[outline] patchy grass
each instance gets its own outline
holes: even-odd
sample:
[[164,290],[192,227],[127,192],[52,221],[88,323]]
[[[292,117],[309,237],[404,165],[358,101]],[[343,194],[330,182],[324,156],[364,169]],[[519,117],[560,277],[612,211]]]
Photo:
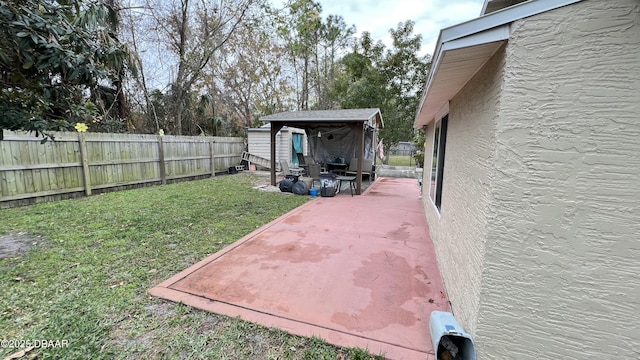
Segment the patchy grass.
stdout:
[[[377,358],[360,349],[345,349],[332,346],[318,339],[293,336],[282,331],[164,301],[146,294],[149,288],[283,214],[307,201],[307,197],[255,191],[250,186],[265,180],[259,175],[245,174],[118,192],[79,199],[62,201],[0,211],[0,234],[26,234],[35,240],[30,249],[23,255],[0,260],[0,340],[23,339],[67,340],[69,347],[32,349],[30,355],[37,354],[39,359],[136,359],[140,358],[225,359],[370,359]],[[0,348],[0,359],[21,349]]]

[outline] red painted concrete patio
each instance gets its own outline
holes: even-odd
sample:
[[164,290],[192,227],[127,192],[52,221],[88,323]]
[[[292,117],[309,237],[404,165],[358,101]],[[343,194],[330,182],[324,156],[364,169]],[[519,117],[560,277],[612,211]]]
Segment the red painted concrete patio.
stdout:
[[288,213],[151,289],[150,294],[213,312],[243,319],[303,336],[317,336],[335,345],[365,348],[375,354],[382,354],[391,359],[435,359],[429,333],[429,316],[432,310],[450,311],[426,222],[416,179],[379,178],[362,195],[350,197],[348,189],[331,198],[318,198]]

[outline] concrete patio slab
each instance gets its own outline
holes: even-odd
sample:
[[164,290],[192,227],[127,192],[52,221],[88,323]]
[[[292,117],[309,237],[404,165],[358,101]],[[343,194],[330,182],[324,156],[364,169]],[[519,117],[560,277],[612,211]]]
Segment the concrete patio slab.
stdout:
[[319,337],[335,345],[365,348],[376,354],[382,354],[391,359],[435,359],[429,333],[429,316],[432,310],[450,311],[419,196],[416,179],[378,178],[361,196],[340,196],[316,199],[288,213],[151,289],[150,294],[177,302],[181,302],[202,309],[282,329],[293,334]]

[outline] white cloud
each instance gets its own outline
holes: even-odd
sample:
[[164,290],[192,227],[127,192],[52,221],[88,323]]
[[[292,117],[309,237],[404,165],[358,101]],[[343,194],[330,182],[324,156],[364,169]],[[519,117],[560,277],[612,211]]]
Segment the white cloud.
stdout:
[[354,24],[360,34],[365,31],[371,32],[372,38],[382,40],[388,47],[391,43],[389,29],[395,29],[400,22],[411,20],[415,22],[414,33],[423,35],[423,54],[432,54],[440,29],[450,26],[478,17],[484,0],[381,0],[315,0],[322,4],[324,17],[330,14],[341,15],[348,25]]

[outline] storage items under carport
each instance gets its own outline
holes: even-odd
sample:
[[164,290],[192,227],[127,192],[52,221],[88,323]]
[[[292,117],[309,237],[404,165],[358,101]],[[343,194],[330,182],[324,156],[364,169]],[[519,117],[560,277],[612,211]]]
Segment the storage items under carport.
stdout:
[[320,173],[320,193],[322,197],[330,197],[334,196],[338,190],[338,186],[337,175],[333,173]]
[[309,191],[308,181],[305,181],[306,178],[302,178],[296,175],[286,175],[284,179],[280,182],[279,186],[280,192],[291,192],[298,195],[307,195]]

